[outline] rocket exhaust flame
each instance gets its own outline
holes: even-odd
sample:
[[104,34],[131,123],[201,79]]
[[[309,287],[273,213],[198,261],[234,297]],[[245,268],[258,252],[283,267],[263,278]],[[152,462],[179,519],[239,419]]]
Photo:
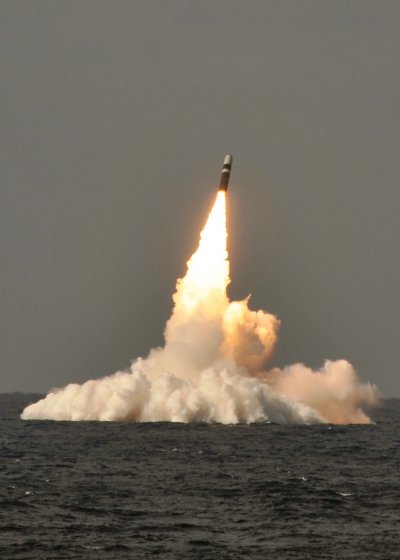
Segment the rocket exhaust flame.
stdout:
[[232,158],[228,155],[223,163],[230,168],[221,174],[221,180],[215,203],[201,234],[198,248],[188,262],[186,275],[178,281],[174,299],[174,309],[165,329],[165,346],[151,350],[147,358],[140,358],[133,362],[129,371],[122,371],[101,379],[88,381],[82,385],[71,384],[62,389],[52,391],[43,399],[27,407],[20,416],[24,419],[157,421],[173,421],[184,422],[199,421],[229,423],[267,421],[282,423],[366,423],[370,421],[361,408],[363,404],[377,403],[378,393],[374,386],[361,383],[351,365],[345,360],[327,361],[319,371],[313,371],[300,363],[282,369],[265,369],[276,343],[279,321],[276,317],[263,311],[253,311],[248,308],[249,297],[242,301],[229,301],[225,291],[230,281],[227,249],[226,212],[226,195]]

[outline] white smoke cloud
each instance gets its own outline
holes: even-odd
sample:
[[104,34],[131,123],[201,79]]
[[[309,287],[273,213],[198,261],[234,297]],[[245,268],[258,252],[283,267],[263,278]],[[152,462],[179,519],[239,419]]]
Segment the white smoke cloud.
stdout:
[[184,278],[178,280],[172,315],[165,328],[165,346],[151,350],[147,358],[140,358],[133,363],[129,371],[119,372],[101,379],[88,381],[82,385],[71,384],[62,389],[52,391],[43,399],[25,408],[21,417],[27,419],[128,421],[161,421],[192,422],[196,421],[230,423],[266,421],[281,423],[366,423],[370,420],[362,410],[362,404],[374,404],[379,397],[375,386],[361,383],[351,365],[344,360],[333,362],[329,361],[318,371],[313,371],[300,363],[281,370],[276,368],[268,371],[266,366],[276,343],[279,320],[268,312],[249,310],[249,300],[229,302],[225,289],[229,283],[229,265],[226,252],[225,195],[220,192],[202,234],[199,247],[188,263],[188,269]]

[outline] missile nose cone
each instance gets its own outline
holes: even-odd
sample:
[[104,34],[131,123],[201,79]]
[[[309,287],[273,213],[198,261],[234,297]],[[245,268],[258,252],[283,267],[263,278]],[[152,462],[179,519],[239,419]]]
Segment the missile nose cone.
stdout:
[[228,154],[227,154],[224,159],[223,167],[221,173],[220,179],[219,190],[225,191],[226,192],[228,187],[231,170],[232,167],[233,159],[232,155]]

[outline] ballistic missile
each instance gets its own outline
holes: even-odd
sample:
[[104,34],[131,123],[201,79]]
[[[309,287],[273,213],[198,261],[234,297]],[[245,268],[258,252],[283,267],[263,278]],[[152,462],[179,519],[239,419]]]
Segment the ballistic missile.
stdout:
[[232,156],[228,154],[225,157],[222,170],[221,171],[220,181],[219,188],[220,191],[227,191],[228,187],[233,158]]

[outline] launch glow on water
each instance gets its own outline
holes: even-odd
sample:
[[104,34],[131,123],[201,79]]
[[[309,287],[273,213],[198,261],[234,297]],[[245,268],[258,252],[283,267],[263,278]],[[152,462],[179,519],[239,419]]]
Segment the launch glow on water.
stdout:
[[226,195],[232,161],[231,156],[226,156],[219,189],[215,202],[200,237],[199,246],[188,262],[186,275],[177,281],[172,314],[165,326],[165,346],[152,349],[147,358],[140,358],[133,362],[129,371],[124,371],[82,384],[71,384],[64,388],[52,391],[43,399],[25,408],[22,419],[146,421],[211,422],[229,423],[267,421],[283,423],[368,423],[369,419],[362,410],[363,403],[371,405],[377,402],[378,392],[374,386],[361,383],[351,364],[344,360],[326,362],[319,371],[313,371],[300,363],[281,369],[267,367],[278,336],[279,319],[263,310],[250,311],[248,298],[242,301],[229,301],[226,290],[230,281],[227,249],[226,212]]

